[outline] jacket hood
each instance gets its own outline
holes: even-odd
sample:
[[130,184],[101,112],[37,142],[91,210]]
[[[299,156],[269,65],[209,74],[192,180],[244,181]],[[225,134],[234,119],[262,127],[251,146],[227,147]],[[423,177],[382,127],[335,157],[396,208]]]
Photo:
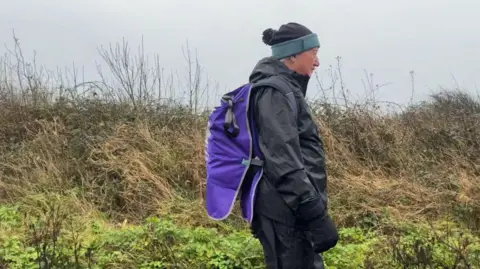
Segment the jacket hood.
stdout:
[[303,94],[305,97],[308,84],[310,77],[303,75],[297,73],[289,69],[284,63],[279,60],[275,59],[271,57],[267,57],[262,59],[256,64],[251,73],[249,77],[249,83],[255,83],[262,79],[275,75],[280,75],[292,82],[296,83],[300,87]]

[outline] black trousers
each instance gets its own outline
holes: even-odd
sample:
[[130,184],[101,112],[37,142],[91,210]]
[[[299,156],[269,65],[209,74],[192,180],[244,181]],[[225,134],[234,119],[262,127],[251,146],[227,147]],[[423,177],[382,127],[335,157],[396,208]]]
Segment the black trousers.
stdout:
[[252,233],[260,242],[263,247],[266,269],[324,269],[323,259],[321,255],[314,252],[310,241],[307,234],[298,230],[281,224],[262,215],[256,214],[252,223]]

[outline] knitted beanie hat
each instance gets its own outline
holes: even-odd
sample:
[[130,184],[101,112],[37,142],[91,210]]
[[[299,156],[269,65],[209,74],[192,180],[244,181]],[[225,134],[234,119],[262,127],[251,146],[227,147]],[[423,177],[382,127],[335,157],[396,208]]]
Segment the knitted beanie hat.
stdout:
[[296,55],[302,52],[316,47],[320,47],[320,45],[317,34],[313,33],[310,29],[298,23],[293,22],[282,25],[277,31],[271,28],[264,30],[262,39],[265,44],[271,46],[272,50],[272,56],[277,59],[281,59]]

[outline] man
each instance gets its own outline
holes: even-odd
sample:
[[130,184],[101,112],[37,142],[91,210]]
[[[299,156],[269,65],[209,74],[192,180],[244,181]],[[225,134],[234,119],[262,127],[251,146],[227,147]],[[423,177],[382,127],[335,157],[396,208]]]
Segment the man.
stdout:
[[[259,61],[251,74],[249,79],[252,84],[263,79],[274,76],[284,80],[287,88],[281,90],[264,87],[254,91],[255,120],[259,146],[265,158],[264,175],[258,186],[256,197],[254,218],[252,224],[252,232],[259,240],[263,247],[267,269],[315,269],[324,267],[321,253],[331,248],[336,244],[338,236],[335,226],[327,213],[326,176],[323,145],[316,126],[309,112],[305,98],[308,82],[315,68],[319,65],[317,53],[320,46],[317,36],[304,26],[297,23],[289,23],[281,26],[278,30],[268,29],[263,32],[263,42],[272,47],[272,56]],[[292,91],[296,105],[284,93]]]

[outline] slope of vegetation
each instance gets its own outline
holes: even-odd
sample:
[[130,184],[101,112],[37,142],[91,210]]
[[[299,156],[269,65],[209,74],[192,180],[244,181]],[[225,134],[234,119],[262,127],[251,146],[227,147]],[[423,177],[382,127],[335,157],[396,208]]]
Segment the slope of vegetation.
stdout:
[[[142,54],[130,57],[127,45],[100,50],[110,73],[100,72],[102,81],[80,82],[77,73],[54,75],[24,59],[20,46],[16,44],[0,63],[0,268],[264,268],[261,248],[239,216],[239,212],[224,222],[209,221],[203,208],[204,172],[203,144],[207,115],[200,100],[211,98],[212,87],[208,81],[203,82],[200,66],[186,53],[190,74],[181,86],[187,97],[181,103],[172,77],[165,77],[156,63],[152,69]],[[478,235],[480,224],[480,100],[458,90],[440,92],[427,101],[389,113],[379,108],[375,99],[358,104],[312,101],[311,106],[325,143],[329,175],[329,193],[332,215],[341,230],[341,240],[338,247],[324,254],[328,268],[480,268],[480,242]]]

